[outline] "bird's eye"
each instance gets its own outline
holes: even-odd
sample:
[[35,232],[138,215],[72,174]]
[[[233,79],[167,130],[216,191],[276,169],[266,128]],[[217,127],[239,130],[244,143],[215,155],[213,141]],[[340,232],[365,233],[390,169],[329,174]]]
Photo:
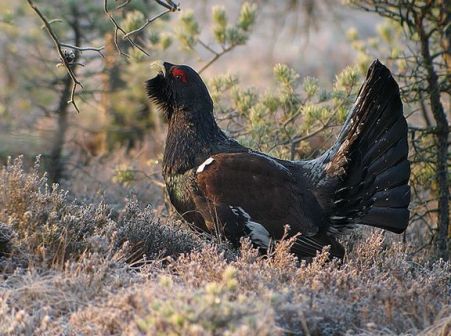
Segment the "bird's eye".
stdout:
[[181,69],[177,68],[173,68],[171,72],[172,76],[176,79],[185,83],[187,82],[187,76],[185,72]]

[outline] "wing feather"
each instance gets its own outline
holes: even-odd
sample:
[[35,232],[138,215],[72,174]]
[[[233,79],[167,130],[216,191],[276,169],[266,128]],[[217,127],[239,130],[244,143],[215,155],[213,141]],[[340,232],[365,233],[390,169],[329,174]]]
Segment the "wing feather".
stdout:
[[284,225],[289,225],[293,232],[300,232],[305,235],[313,235],[317,233],[319,228],[315,223],[313,218],[309,217],[304,210],[310,204],[302,204],[306,191],[301,191],[289,170],[277,161],[262,154],[251,153],[224,153],[213,155],[211,162],[196,173],[196,179],[198,190],[213,207],[221,207],[239,206],[251,217],[253,222],[257,222],[264,226],[275,239],[280,239],[283,234]]

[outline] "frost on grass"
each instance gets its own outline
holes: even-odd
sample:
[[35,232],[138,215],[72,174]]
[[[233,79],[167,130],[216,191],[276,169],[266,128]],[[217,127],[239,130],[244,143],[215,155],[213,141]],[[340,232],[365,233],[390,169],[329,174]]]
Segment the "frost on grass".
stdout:
[[144,254],[151,257],[174,255],[190,251],[200,244],[196,236],[186,229],[175,223],[166,223],[155,216],[150,208],[139,208],[137,202],[132,200],[128,202],[123,210],[113,220],[113,210],[100,199],[95,203],[84,204],[70,197],[68,192],[61,189],[56,185],[48,186],[46,176],[39,173],[39,159],[30,173],[24,173],[21,158],[9,162],[0,172],[0,247],[0,251],[9,249],[9,255],[22,263],[43,263],[49,265],[63,265],[66,260],[76,260],[87,252],[110,254],[120,249],[125,248],[133,252],[135,257]]
[[0,283],[0,334],[81,335],[275,335],[382,335],[405,334],[446,335],[450,333],[450,263],[413,256],[405,245],[398,243],[389,244],[378,230],[353,241],[344,262],[329,261],[327,248],[310,263],[300,263],[289,251],[291,240],[281,241],[264,257],[244,238],[239,253],[234,253],[210,240],[197,236],[174,219],[156,218],[151,208],[141,208],[136,201],[130,201],[117,214],[101,200],[92,204],[82,204],[56,186],[48,187],[45,177],[39,174],[38,165],[27,174],[22,170],[21,159],[8,162],[0,172],[0,262],[2,276]]

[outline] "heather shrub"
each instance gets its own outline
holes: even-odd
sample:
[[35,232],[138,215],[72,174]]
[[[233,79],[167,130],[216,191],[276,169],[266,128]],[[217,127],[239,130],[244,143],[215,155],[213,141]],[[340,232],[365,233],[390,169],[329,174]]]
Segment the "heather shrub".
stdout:
[[[236,269],[236,280],[242,294],[257,294],[261,297],[270,296],[272,308],[278,324],[296,334],[343,334],[351,330],[371,333],[394,334],[405,332],[417,333],[431,324],[449,304],[448,292],[451,288],[449,279],[450,265],[442,261],[431,264],[412,260],[403,246],[399,244],[395,244],[388,248],[383,247],[383,236],[379,233],[372,233],[364,240],[356,244],[354,250],[349,253],[344,262],[334,261],[330,263],[327,248],[310,263],[299,263],[289,252],[289,241],[282,242],[270,256],[262,257],[251,246],[248,241],[243,241],[240,258],[230,264]],[[193,286],[202,286],[211,281],[218,281],[225,266],[225,260],[214,256],[214,251],[210,248],[199,252],[195,252],[174,262],[175,273],[186,282]]]
[[402,246],[383,247],[380,233],[372,233],[364,240],[357,244],[355,250],[348,254],[346,262],[329,261],[327,248],[310,263],[299,263],[289,252],[290,241],[281,242],[270,255],[262,256],[244,239],[239,254],[234,260],[227,260],[214,244],[207,244],[200,250],[184,255],[165,266],[154,264],[144,266],[139,274],[147,279],[118,292],[111,293],[101,305],[92,305],[75,313],[71,318],[71,325],[76,332],[87,334],[134,334],[164,335],[168,334],[205,335],[272,335],[283,334],[306,335],[338,335],[345,334],[368,335],[418,334],[424,330],[425,334],[445,334],[451,320],[447,314],[450,302],[447,294],[451,288],[449,282],[450,264],[441,261],[431,264],[410,258]]
[[130,253],[130,260],[140,260],[144,254],[149,259],[162,258],[170,256],[176,256],[183,253],[187,253],[196,248],[200,248],[202,241],[194,232],[187,230],[186,226],[181,222],[174,219],[170,221],[157,217],[151,207],[140,208],[136,200],[130,200],[119,214],[116,225],[117,230],[116,234],[115,247],[118,248],[127,242]]
[[247,239],[243,239],[239,250],[235,251],[214,238],[194,233],[174,218],[161,216],[150,207],[141,208],[136,200],[127,200],[122,208],[113,208],[100,200],[96,203],[86,204],[76,200],[57,186],[48,187],[37,163],[29,173],[24,172],[20,158],[9,162],[1,171],[0,263],[3,277],[0,283],[0,334],[85,335],[169,335],[173,334],[196,335],[387,335],[402,334],[447,335],[450,327],[450,264],[441,260],[431,261],[420,254],[414,254],[409,246],[378,230],[362,229],[347,240],[348,251],[343,261],[330,260],[327,247],[310,262],[300,261],[289,252],[293,239],[279,241],[263,256]]
[[29,174],[24,173],[21,158],[10,160],[0,173],[0,188],[2,192],[0,196],[0,220],[10,226],[14,233],[12,238],[13,254],[19,254],[24,258],[31,257],[31,261],[41,261],[47,263],[62,263],[70,256],[78,255],[89,248],[90,238],[98,234],[110,224],[107,206],[101,202],[97,204],[81,205],[69,199],[68,193],[61,189],[55,183],[52,187],[47,184],[46,176],[39,173],[39,158]]
[[222,272],[220,280],[209,282],[187,293],[185,286],[173,283],[171,278],[167,276],[160,277],[158,291],[159,295],[151,300],[147,308],[136,317],[135,322],[138,330],[147,334],[166,334],[203,335],[245,335],[249,334],[264,335],[276,335],[277,329],[273,321],[272,311],[265,301],[257,298],[257,292],[250,295],[242,294],[235,277],[236,271],[233,266],[227,266]]
[[21,158],[9,161],[0,173],[0,222],[5,223],[0,226],[0,253],[5,254],[7,250],[11,256],[19,258],[24,262],[39,262],[62,265],[67,259],[77,259],[86,252],[111,253],[118,251],[125,244],[130,258],[140,259],[144,253],[149,258],[163,257],[187,252],[199,245],[199,239],[179,223],[168,223],[157,218],[150,208],[140,209],[136,201],[129,201],[119,215],[116,221],[112,219],[113,210],[100,199],[91,204],[82,204],[56,185],[48,186],[46,176],[39,173],[39,158],[30,173],[24,173]]

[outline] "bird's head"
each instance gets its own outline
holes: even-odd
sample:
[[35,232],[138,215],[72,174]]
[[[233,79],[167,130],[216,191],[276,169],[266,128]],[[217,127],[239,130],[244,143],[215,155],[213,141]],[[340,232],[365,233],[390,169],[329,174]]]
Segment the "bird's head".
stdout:
[[176,65],[165,62],[158,61],[151,64],[151,77],[147,82],[147,92],[151,100],[157,104],[163,111],[167,119],[171,119],[172,116],[177,113],[192,114],[193,117],[202,117],[202,114],[212,114],[213,104],[209,93],[199,74],[190,67],[186,65]]

